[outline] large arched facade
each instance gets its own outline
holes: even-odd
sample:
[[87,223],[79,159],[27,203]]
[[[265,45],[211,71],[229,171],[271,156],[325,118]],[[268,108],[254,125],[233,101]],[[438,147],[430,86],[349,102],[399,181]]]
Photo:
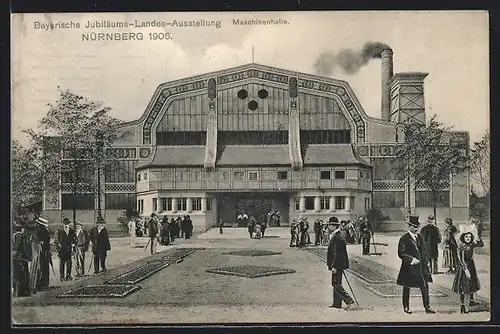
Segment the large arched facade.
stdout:
[[[262,217],[271,210],[279,211],[285,224],[300,216],[315,218],[335,215],[342,219],[350,219],[374,206],[383,209],[395,221],[404,221],[405,207],[412,206],[423,214],[430,213],[428,191],[415,187],[407,187],[406,182],[392,172],[394,150],[398,142],[395,122],[368,117],[349,85],[343,81],[254,64],[237,67],[162,84],[157,88],[139,120],[122,124],[119,131],[129,134],[108,151],[116,158],[120,168],[108,171],[103,179],[103,186],[106,192],[102,204],[108,215],[115,215],[127,207],[134,206],[145,216],[157,211],[168,216],[190,215],[196,226],[203,229],[215,225],[219,218],[231,224],[241,212]],[[407,111],[401,100],[423,101],[423,74],[397,74],[391,79],[392,109],[391,119],[400,119],[403,113],[415,115],[415,111]],[[440,199],[442,215],[462,217],[468,209],[467,176],[456,176],[444,181]],[[417,109],[419,119],[425,120],[422,102]],[[54,209],[65,209],[60,202]],[[64,199],[64,190],[59,196]]]

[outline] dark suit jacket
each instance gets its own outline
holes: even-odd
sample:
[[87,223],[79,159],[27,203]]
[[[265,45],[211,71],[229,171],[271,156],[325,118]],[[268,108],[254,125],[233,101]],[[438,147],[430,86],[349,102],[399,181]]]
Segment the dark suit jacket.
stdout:
[[[409,233],[405,233],[400,239],[398,246],[398,255],[402,261],[401,267],[397,279],[397,284],[408,287],[419,287],[426,282],[432,282],[432,278],[428,266],[424,241],[421,235],[417,234],[417,241],[415,241]],[[420,263],[415,265],[410,265],[413,258],[419,259]]]
[[437,226],[428,224],[422,228],[420,232],[425,243],[425,247],[427,252],[427,256],[430,258],[437,259],[438,257],[438,244],[441,243],[441,238],[442,240],[441,234]]
[[339,232],[334,233],[336,234],[332,237],[329,243],[327,251],[327,261],[328,269],[330,270],[333,268],[340,270],[349,269],[349,262],[346,243],[339,230]]
[[106,228],[103,228],[99,234],[97,228],[98,227],[93,227],[90,231],[90,239],[92,243],[92,252],[96,253],[111,250],[110,241],[109,242],[108,232]]
[[149,237],[152,238],[154,238],[158,236],[158,221],[155,219],[150,219],[148,222]]
[[58,230],[57,234],[56,243],[56,248],[58,251],[58,256],[61,258],[70,258],[72,255],[72,248],[75,243],[76,245],[76,237],[74,232],[70,227],[68,235],[63,229]]

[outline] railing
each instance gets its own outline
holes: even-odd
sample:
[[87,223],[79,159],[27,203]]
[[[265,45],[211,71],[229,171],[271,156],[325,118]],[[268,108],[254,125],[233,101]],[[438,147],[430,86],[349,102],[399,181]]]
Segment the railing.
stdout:
[[349,189],[371,191],[371,183],[364,180],[351,179],[335,180],[242,180],[223,180],[217,181],[209,180],[177,181],[152,181],[137,184],[137,192],[156,190],[193,190],[197,189],[204,190],[248,190],[277,191],[296,190],[313,189],[317,190],[338,189]]

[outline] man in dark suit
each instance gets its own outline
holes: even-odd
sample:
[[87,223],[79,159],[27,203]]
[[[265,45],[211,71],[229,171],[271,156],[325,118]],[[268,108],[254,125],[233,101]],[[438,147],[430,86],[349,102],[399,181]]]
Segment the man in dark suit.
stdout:
[[362,244],[362,254],[365,255],[369,255],[370,251],[370,242],[373,231],[372,232],[372,227],[370,223],[366,217],[361,217],[360,232],[360,236]]
[[346,305],[346,309],[352,305],[354,301],[350,295],[345,290],[342,285],[342,278],[344,270],[349,268],[349,264],[346,243],[340,232],[340,225],[339,221],[336,217],[332,217],[329,219],[329,223],[334,228],[328,245],[327,254],[327,264],[328,268],[332,273],[333,299],[333,303],[330,307],[337,308],[341,308],[343,300]]
[[156,213],[152,213],[150,218],[148,222],[149,238],[150,247],[151,255],[156,254],[157,240],[159,236],[158,223],[158,221]]
[[441,234],[438,227],[435,225],[435,221],[434,216],[429,216],[426,225],[421,229],[420,233],[424,241],[427,254],[427,258],[429,262],[429,266],[432,274],[438,274],[438,258],[439,254],[438,245],[442,240]]
[[68,280],[72,280],[71,274],[72,268],[72,257],[75,246],[77,242],[74,232],[70,227],[71,222],[68,218],[64,218],[63,221],[64,227],[57,232],[57,236],[55,240],[55,244],[58,255],[60,259],[60,281]]
[[107,251],[111,250],[108,232],[105,226],[105,222],[99,218],[96,224],[90,231],[90,240],[92,243],[92,249],[94,260],[94,272],[95,274],[99,273],[99,263],[103,272],[107,270],[105,262],[107,255]]
[[314,223],[315,241],[315,245],[319,245],[323,242],[321,241],[322,233],[322,226],[320,218],[316,219]]
[[428,283],[433,281],[428,266],[428,262],[426,258],[427,253],[422,236],[417,233],[420,225],[419,216],[410,216],[408,221],[409,231],[400,238],[398,246],[398,255],[402,261],[401,267],[397,279],[397,284],[403,286],[403,293],[402,300],[404,312],[410,314],[412,313],[409,307],[410,295],[410,287],[420,288],[422,296],[423,304],[426,313],[435,313],[430,306],[429,288]]

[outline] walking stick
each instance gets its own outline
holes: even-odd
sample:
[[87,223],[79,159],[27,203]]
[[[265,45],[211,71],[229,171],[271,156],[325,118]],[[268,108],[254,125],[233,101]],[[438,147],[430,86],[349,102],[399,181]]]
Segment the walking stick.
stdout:
[[360,307],[353,290],[350,284],[346,275],[345,271],[342,271],[346,281],[353,296],[353,298],[355,301],[358,307]]
[[372,232],[372,242],[374,247],[375,253],[376,254],[378,254],[376,248],[376,246],[374,238],[374,234]]
[[88,274],[93,266],[93,259],[90,260],[89,268],[87,272]]
[[151,241],[151,239],[150,237],[143,251],[145,252],[148,246]]

